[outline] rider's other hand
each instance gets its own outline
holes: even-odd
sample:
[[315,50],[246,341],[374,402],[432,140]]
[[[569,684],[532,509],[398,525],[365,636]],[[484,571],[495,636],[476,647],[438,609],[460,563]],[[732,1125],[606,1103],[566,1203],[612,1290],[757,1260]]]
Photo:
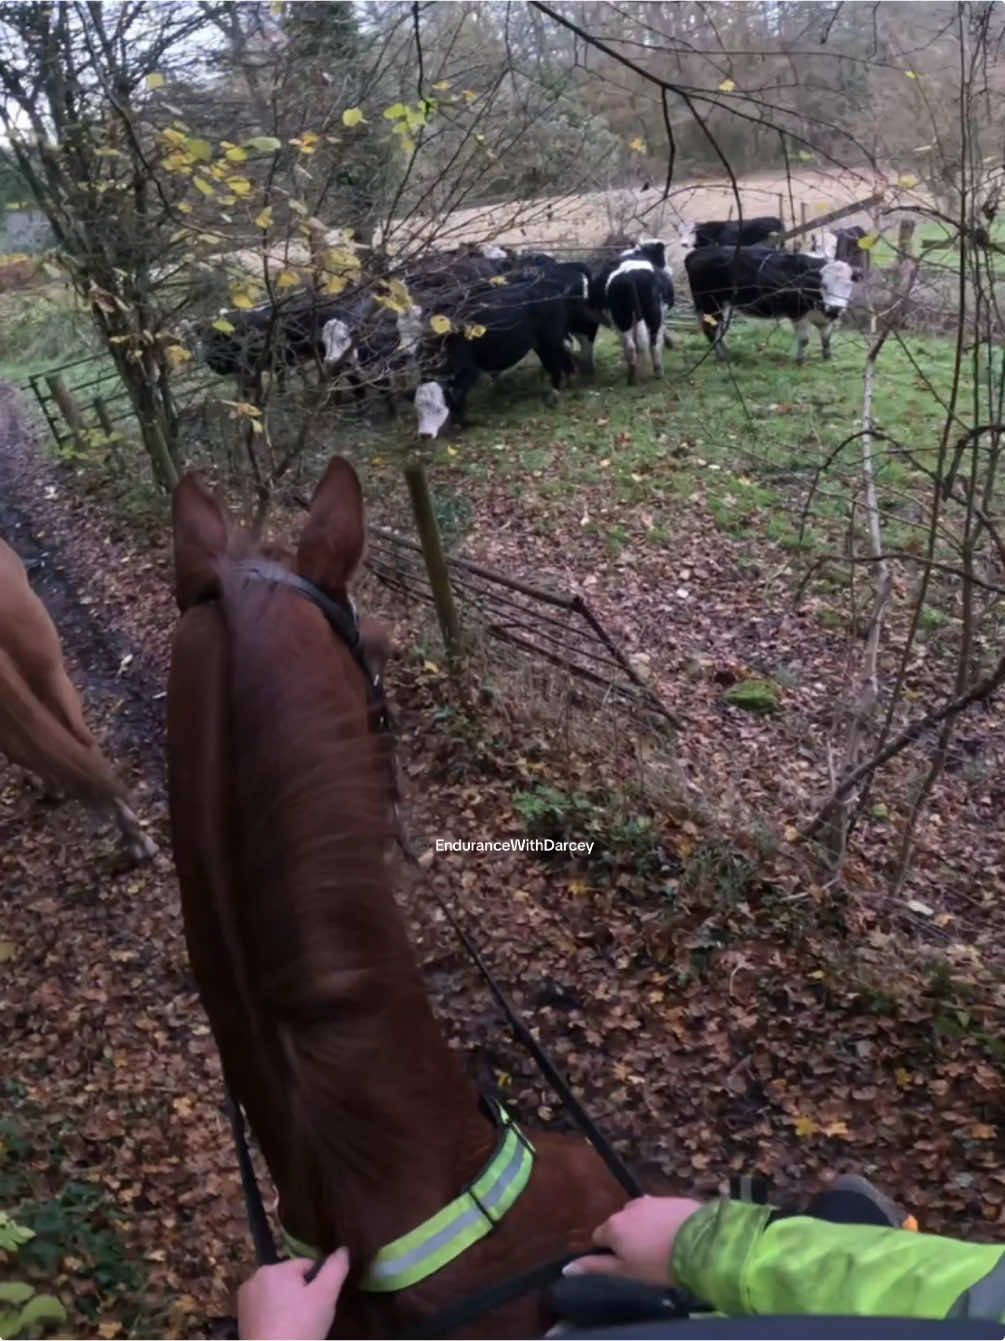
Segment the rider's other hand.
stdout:
[[335,1316],[337,1302],[349,1269],[349,1250],[342,1247],[328,1257],[312,1281],[307,1283],[306,1276],[316,1263],[308,1259],[295,1259],[261,1267],[240,1288],[238,1294],[238,1329],[240,1337],[250,1341],[316,1341],[327,1336]]
[[613,1274],[660,1285],[671,1282],[670,1261],[677,1232],[684,1222],[704,1204],[691,1198],[657,1197],[645,1196],[631,1201],[597,1228],[592,1237],[597,1246],[610,1248],[614,1256],[588,1256],[576,1259],[565,1267],[564,1274]]

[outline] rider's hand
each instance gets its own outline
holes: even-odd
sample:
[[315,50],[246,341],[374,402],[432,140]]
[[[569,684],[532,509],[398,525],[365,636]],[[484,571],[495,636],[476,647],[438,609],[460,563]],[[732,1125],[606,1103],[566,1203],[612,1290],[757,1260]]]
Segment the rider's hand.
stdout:
[[240,1337],[252,1341],[316,1341],[327,1336],[335,1316],[337,1302],[349,1269],[348,1248],[340,1248],[324,1262],[315,1278],[309,1283],[304,1279],[315,1263],[308,1259],[295,1259],[260,1267],[252,1277],[240,1287],[238,1294],[238,1329]]
[[677,1232],[683,1224],[704,1203],[688,1198],[658,1197],[645,1196],[631,1201],[597,1228],[592,1237],[597,1246],[611,1248],[614,1256],[588,1256],[576,1259],[565,1267],[564,1274],[613,1274],[660,1285],[671,1283],[670,1261]]

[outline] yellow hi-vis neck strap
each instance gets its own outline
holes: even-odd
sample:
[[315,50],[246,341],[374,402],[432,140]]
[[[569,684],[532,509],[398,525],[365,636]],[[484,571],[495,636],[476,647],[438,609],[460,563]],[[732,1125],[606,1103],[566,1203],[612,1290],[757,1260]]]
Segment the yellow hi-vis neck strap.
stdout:
[[[500,1103],[491,1105],[500,1129],[499,1139],[493,1156],[481,1174],[449,1204],[419,1226],[380,1249],[360,1285],[361,1290],[377,1293],[403,1290],[433,1275],[491,1232],[517,1200],[529,1181],[533,1169],[534,1149]],[[296,1239],[284,1230],[283,1234],[288,1250],[295,1256],[318,1257],[317,1251]]]

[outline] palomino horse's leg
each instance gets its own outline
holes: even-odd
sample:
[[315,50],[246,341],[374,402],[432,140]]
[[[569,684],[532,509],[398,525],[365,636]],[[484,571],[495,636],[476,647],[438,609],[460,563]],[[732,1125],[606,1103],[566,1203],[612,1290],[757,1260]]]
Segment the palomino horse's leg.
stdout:
[[134,860],[141,861],[153,858],[159,851],[151,837],[143,831],[137,816],[127,803],[120,798],[116,798],[113,802],[116,821]]

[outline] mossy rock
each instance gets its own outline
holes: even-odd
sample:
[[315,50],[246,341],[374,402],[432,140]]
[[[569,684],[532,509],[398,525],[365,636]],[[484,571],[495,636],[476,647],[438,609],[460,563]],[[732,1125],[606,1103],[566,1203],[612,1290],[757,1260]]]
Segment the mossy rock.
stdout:
[[724,697],[729,705],[749,712],[770,715],[781,711],[780,687],[772,680],[752,679],[737,684],[727,691]]

